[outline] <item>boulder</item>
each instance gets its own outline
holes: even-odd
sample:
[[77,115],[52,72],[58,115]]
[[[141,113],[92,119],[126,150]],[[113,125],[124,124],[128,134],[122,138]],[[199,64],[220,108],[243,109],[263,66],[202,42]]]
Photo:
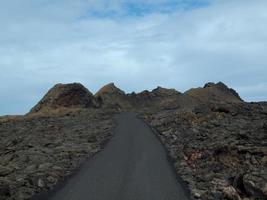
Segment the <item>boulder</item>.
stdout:
[[266,175],[267,173],[260,173],[260,171],[252,174],[245,174],[243,178],[243,184],[246,191],[246,193],[247,193],[251,196],[262,199],[267,199],[266,190],[267,192],[267,179],[266,181],[267,176]]
[[233,200],[241,200],[241,198],[237,192],[234,187],[230,186],[226,187],[223,189],[224,196],[226,199]]
[[13,170],[8,167],[2,166],[0,164],[0,177],[3,176],[5,176],[11,173],[12,171]]

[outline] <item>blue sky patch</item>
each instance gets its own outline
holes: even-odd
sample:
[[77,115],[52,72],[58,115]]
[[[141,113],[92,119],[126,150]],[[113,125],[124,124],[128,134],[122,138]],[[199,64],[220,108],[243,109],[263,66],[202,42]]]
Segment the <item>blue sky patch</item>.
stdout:
[[168,0],[160,2],[154,1],[156,2],[150,2],[142,1],[138,0],[140,1],[125,1],[119,4],[119,6],[115,9],[111,5],[113,4],[106,3],[105,5],[105,9],[91,9],[87,10],[86,14],[81,17],[82,18],[92,17],[101,18],[108,18],[125,17],[144,16],[149,14],[158,13],[171,13],[179,11],[186,11],[190,10],[204,7],[209,5],[209,1],[207,0]]

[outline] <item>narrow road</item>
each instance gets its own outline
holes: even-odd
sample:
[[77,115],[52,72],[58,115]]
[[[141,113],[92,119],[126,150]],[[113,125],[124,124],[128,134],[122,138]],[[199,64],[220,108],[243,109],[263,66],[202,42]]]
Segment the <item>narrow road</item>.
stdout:
[[157,138],[146,124],[132,114],[127,114],[118,115],[118,126],[115,131],[115,135],[107,145],[104,150],[86,162],[78,173],[74,176],[60,189],[49,194],[44,194],[35,198],[37,200],[126,200],[189,200],[182,187],[178,182],[174,173],[167,160],[164,149]]

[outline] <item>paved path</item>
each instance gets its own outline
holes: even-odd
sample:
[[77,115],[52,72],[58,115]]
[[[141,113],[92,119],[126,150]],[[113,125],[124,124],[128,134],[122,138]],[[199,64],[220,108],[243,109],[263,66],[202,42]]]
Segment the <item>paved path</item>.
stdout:
[[146,124],[132,114],[122,114],[118,116],[118,125],[115,135],[107,145],[104,150],[85,163],[80,171],[74,176],[58,191],[54,191],[52,196],[43,195],[35,198],[39,200],[43,199],[56,200],[188,200],[183,189],[176,179],[175,175],[167,160],[164,149],[157,138]]

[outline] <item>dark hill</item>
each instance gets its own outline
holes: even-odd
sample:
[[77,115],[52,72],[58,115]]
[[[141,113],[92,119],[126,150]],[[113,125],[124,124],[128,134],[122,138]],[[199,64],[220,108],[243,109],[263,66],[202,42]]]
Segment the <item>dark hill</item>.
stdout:
[[116,87],[114,83],[109,83],[101,88],[95,95],[95,98],[100,102],[103,107],[109,107],[114,108],[119,110],[124,109],[128,109],[132,108],[132,105],[124,91],[123,91],[117,87]]
[[98,104],[94,97],[92,93],[81,84],[77,83],[72,83],[70,84],[57,84],[52,88],[48,91],[48,92],[41,100],[38,104],[31,109],[30,113],[33,113],[41,111],[45,111],[53,109],[62,108],[81,108],[98,107]]
[[215,102],[219,103],[232,102],[237,102],[235,103],[241,102],[243,101],[235,90],[232,89],[227,87],[224,83],[220,82],[218,83],[209,83],[205,84],[205,86],[201,88],[197,88],[191,89],[185,92],[184,94],[185,94],[198,99],[199,100],[203,102]]

